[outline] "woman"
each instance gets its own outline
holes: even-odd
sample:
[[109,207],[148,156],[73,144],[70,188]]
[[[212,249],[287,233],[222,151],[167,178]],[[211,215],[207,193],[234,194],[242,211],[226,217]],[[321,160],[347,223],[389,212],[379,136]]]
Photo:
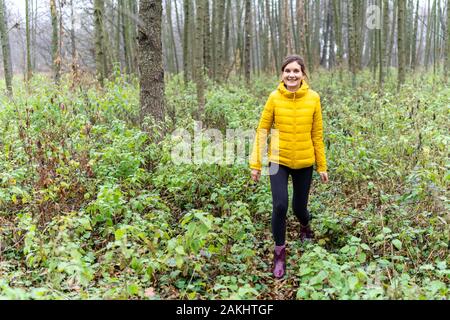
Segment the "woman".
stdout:
[[309,224],[310,215],[307,209],[308,198],[312,177],[313,167],[316,163],[316,169],[324,183],[328,182],[327,166],[323,141],[323,131],[320,98],[316,92],[310,89],[305,80],[307,78],[305,65],[303,59],[295,54],[286,58],[282,65],[282,80],[277,89],[271,93],[261,116],[250,162],[252,180],[258,182],[261,176],[262,160],[262,151],[269,131],[273,125],[269,150],[269,172],[273,203],[272,220],[272,232],[275,243],[273,275],[277,278],[284,277],[286,265],[285,241],[286,225],[286,216],[288,208],[288,176],[292,176],[294,192],[292,202],[293,210],[300,222],[300,241],[312,240],[314,236]]

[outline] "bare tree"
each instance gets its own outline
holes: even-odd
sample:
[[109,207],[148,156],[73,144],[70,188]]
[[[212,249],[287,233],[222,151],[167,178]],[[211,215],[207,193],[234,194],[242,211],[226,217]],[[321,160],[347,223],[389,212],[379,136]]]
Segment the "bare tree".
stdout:
[[405,79],[406,51],[405,53],[405,28],[404,28],[406,5],[406,0],[397,0],[398,10],[398,22],[397,20],[398,26],[397,36],[398,54],[398,88],[404,83]]
[[104,81],[106,73],[106,59],[104,49],[104,41],[103,22],[104,0],[94,0],[94,10],[95,32],[95,47],[96,65],[97,77],[101,85],[103,86]]
[[2,50],[4,70],[5,81],[7,90],[9,96],[12,97],[13,93],[12,88],[12,65],[10,51],[10,45],[6,17],[6,8],[4,0],[0,0],[0,38],[2,46]]
[[30,26],[30,15],[29,0],[25,0],[25,4],[26,30],[26,58],[27,62],[26,71],[26,78],[28,82],[31,79],[32,75],[32,70],[31,51],[31,47]]
[[252,31],[251,24],[252,26],[251,17],[251,0],[245,0],[245,55],[245,62],[244,69],[245,77],[247,84],[250,82],[251,74],[251,53]]
[[61,53],[59,49],[60,48],[59,44],[58,19],[57,9],[55,0],[50,0],[51,24],[52,22],[52,46],[51,44],[52,52],[52,59],[53,75],[55,83],[59,84],[60,80],[61,70]]
[[203,70],[204,66],[203,57],[204,54],[203,49],[204,18],[205,10],[205,0],[196,0],[196,22],[195,45],[195,57],[194,80],[196,84],[197,90],[198,108],[197,119],[200,120],[202,115],[204,111],[205,100],[204,93],[204,74]]

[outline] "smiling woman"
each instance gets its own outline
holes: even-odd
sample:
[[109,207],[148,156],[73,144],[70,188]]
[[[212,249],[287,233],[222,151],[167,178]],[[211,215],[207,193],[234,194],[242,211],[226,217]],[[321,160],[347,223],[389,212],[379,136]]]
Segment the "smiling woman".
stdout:
[[292,176],[294,191],[292,203],[294,212],[300,222],[300,241],[312,240],[314,236],[309,224],[310,215],[307,209],[308,197],[312,178],[313,166],[316,163],[322,182],[328,182],[327,168],[323,141],[322,116],[319,96],[315,91],[311,90],[306,82],[306,69],[303,59],[295,54],[286,58],[282,65],[282,80],[278,87],[269,97],[260,120],[250,162],[253,181],[259,181],[262,165],[262,152],[269,130],[274,126],[269,149],[269,172],[273,203],[272,220],[272,231],[275,242],[273,275],[277,278],[281,278],[285,274],[286,256],[285,250],[286,218],[288,207],[288,177]]
[[306,72],[306,68],[301,58],[297,56],[293,55],[288,57],[284,62],[282,68],[283,72],[282,79],[287,89],[292,92],[296,92],[300,87],[302,80],[307,78]]

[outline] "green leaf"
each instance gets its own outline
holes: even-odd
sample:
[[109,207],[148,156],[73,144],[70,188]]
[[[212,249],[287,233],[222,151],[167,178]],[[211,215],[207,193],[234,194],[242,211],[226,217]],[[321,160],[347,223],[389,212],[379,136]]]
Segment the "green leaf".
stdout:
[[139,286],[135,284],[131,284],[127,286],[127,292],[131,295],[137,295],[139,292]]
[[393,241],[392,239],[392,244],[399,250],[403,249],[402,248],[402,242],[400,240],[396,239],[395,239]]
[[349,288],[353,291],[355,290],[357,285],[359,281],[357,277],[353,276],[351,276],[348,280]]
[[181,255],[185,255],[185,252],[183,246],[179,245],[181,246],[177,246],[175,249],[175,252]]
[[303,288],[299,288],[301,289],[298,289],[296,296],[297,299],[299,300],[303,299],[307,299],[308,298],[308,294],[306,290]]
[[383,227],[383,230],[382,230],[384,234],[389,234],[393,231],[391,229],[387,227]]
[[177,257],[176,258],[176,264],[177,268],[181,268],[183,266],[184,262],[184,261],[183,257],[179,256]]
[[126,233],[126,231],[125,230],[121,228],[122,229],[117,229],[115,232],[115,237],[117,241],[119,241],[123,238]]

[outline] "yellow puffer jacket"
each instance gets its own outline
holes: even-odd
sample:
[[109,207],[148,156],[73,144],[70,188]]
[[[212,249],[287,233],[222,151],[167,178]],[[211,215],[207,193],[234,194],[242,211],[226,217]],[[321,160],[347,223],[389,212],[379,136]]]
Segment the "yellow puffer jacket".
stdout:
[[[295,169],[303,168],[311,166],[316,163],[316,172],[327,172],[327,167],[323,139],[323,130],[320,97],[316,92],[310,89],[307,83],[303,80],[301,87],[295,92],[291,92],[286,89],[282,81],[278,87],[278,89],[271,93],[262,113],[257,130],[250,161],[250,168],[254,169],[261,170],[262,164],[263,154],[267,140],[268,132],[271,134],[268,151],[269,161],[283,165]],[[269,132],[272,127],[274,128]]]

